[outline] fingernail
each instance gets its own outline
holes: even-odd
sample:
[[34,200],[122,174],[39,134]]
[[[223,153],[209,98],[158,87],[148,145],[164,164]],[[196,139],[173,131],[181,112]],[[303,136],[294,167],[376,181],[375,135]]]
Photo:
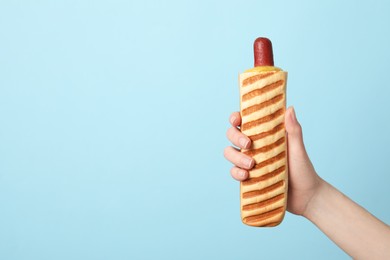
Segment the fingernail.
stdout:
[[249,168],[253,167],[252,166],[252,159],[247,158],[243,157],[245,158],[241,158],[243,159],[241,160],[243,164]]
[[246,171],[242,170],[239,170],[238,175],[242,178],[244,178],[246,175]]
[[239,138],[239,143],[242,148],[247,148],[249,144],[249,140],[245,139],[247,138],[241,137],[243,138]]
[[236,122],[237,117],[236,116],[232,116],[231,119],[231,124],[234,125],[235,120]]

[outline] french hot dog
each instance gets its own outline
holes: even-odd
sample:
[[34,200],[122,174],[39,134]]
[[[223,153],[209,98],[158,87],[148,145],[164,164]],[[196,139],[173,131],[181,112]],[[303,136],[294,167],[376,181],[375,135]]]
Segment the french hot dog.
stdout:
[[274,66],[273,54],[271,41],[266,38],[257,38],[254,43],[254,68],[250,69],[239,75],[240,95],[240,109],[242,120],[241,131],[252,140],[252,146],[248,149],[242,149],[243,153],[253,158],[256,162],[254,168],[249,171],[249,178],[240,184],[241,221],[248,225],[262,227],[279,225],[284,218],[287,202],[288,172],[286,136],[284,125],[284,117],[286,102],[286,89],[287,73]]

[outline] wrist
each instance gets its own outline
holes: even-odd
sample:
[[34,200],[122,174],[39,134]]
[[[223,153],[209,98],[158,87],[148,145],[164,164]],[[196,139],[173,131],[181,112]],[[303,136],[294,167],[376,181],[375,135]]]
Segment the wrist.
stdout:
[[308,202],[302,216],[309,220],[312,220],[315,213],[319,208],[321,204],[321,198],[323,198],[324,197],[326,193],[327,187],[329,184],[325,181],[322,178],[318,177],[318,183],[316,188]]

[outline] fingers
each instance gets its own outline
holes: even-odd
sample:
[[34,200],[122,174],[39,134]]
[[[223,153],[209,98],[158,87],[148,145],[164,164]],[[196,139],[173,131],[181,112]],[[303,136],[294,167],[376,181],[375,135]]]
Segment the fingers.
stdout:
[[236,166],[243,169],[252,169],[255,163],[254,159],[242,153],[236,149],[230,146],[225,148],[224,153],[225,158],[231,162]]
[[241,116],[239,112],[233,112],[230,117],[229,120],[232,126],[233,127],[229,128],[226,135],[230,142],[231,142],[236,146],[242,148],[249,148],[251,144],[251,140],[246,136],[240,132],[237,128],[241,123]]
[[236,180],[241,181],[243,181],[247,179],[249,175],[248,171],[237,167],[236,166],[232,168],[230,172],[232,177]]
[[[242,181],[246,180],[249,176],[248,170],[254,167],[255,161],[250,157],[242,153],[235,148],[230,146],[225,148],[224,153],[225,158],[234,164],[230,172],[233,178],[238,181]],[[226,132],[227,137],[231,143],[240,148],[249,148],[251,145],[251,140],[246,136],[240,132],[238,128],[241,124],[241,116],[239,112],[234,112],[230,115],[229,122],[231,123],[232,127],[228,129],[227,134]]]
[[232,128],[229,128],[226,134],[230,142],[231,142],[236,146],[242,148],[249,148],[251,145],[251,141],[247,136],[242,133],[235,127],[230,127]]
[[239,112],[233,112],[230,116],[229,121],[233,127],[237,127],[241,125],[241,116]]

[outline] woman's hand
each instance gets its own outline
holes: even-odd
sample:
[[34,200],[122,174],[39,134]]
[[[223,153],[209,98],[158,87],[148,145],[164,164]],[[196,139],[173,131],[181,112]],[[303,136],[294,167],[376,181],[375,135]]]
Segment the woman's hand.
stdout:
[[[302,129],[296,118],[294,109],[292,107],[286,110],[285,117],[285,127],[287,134],[289,179],[288,198],[287,210],[293,214],[304,215],[304,214],[311,199],[315,194],[323,180],[317,175],[311,162],[306,152],[303,141],[302,133]],[[254,160],[250,157],[242,154],[236,147],[230,146],[225,148],[224,154],[225,158],[234,164],[231,170],[231,174],[233,178],[239,181],[246,180],[249,176],[248,172],[255,164]],[[237,111],[231,114],[229,121],[232,126],[227,132],[227,137],[233,145],[239,148],[250,148],[251,144],[251,140],[246,136],[240,132],[239,127],[241,124],[241,116]]]

